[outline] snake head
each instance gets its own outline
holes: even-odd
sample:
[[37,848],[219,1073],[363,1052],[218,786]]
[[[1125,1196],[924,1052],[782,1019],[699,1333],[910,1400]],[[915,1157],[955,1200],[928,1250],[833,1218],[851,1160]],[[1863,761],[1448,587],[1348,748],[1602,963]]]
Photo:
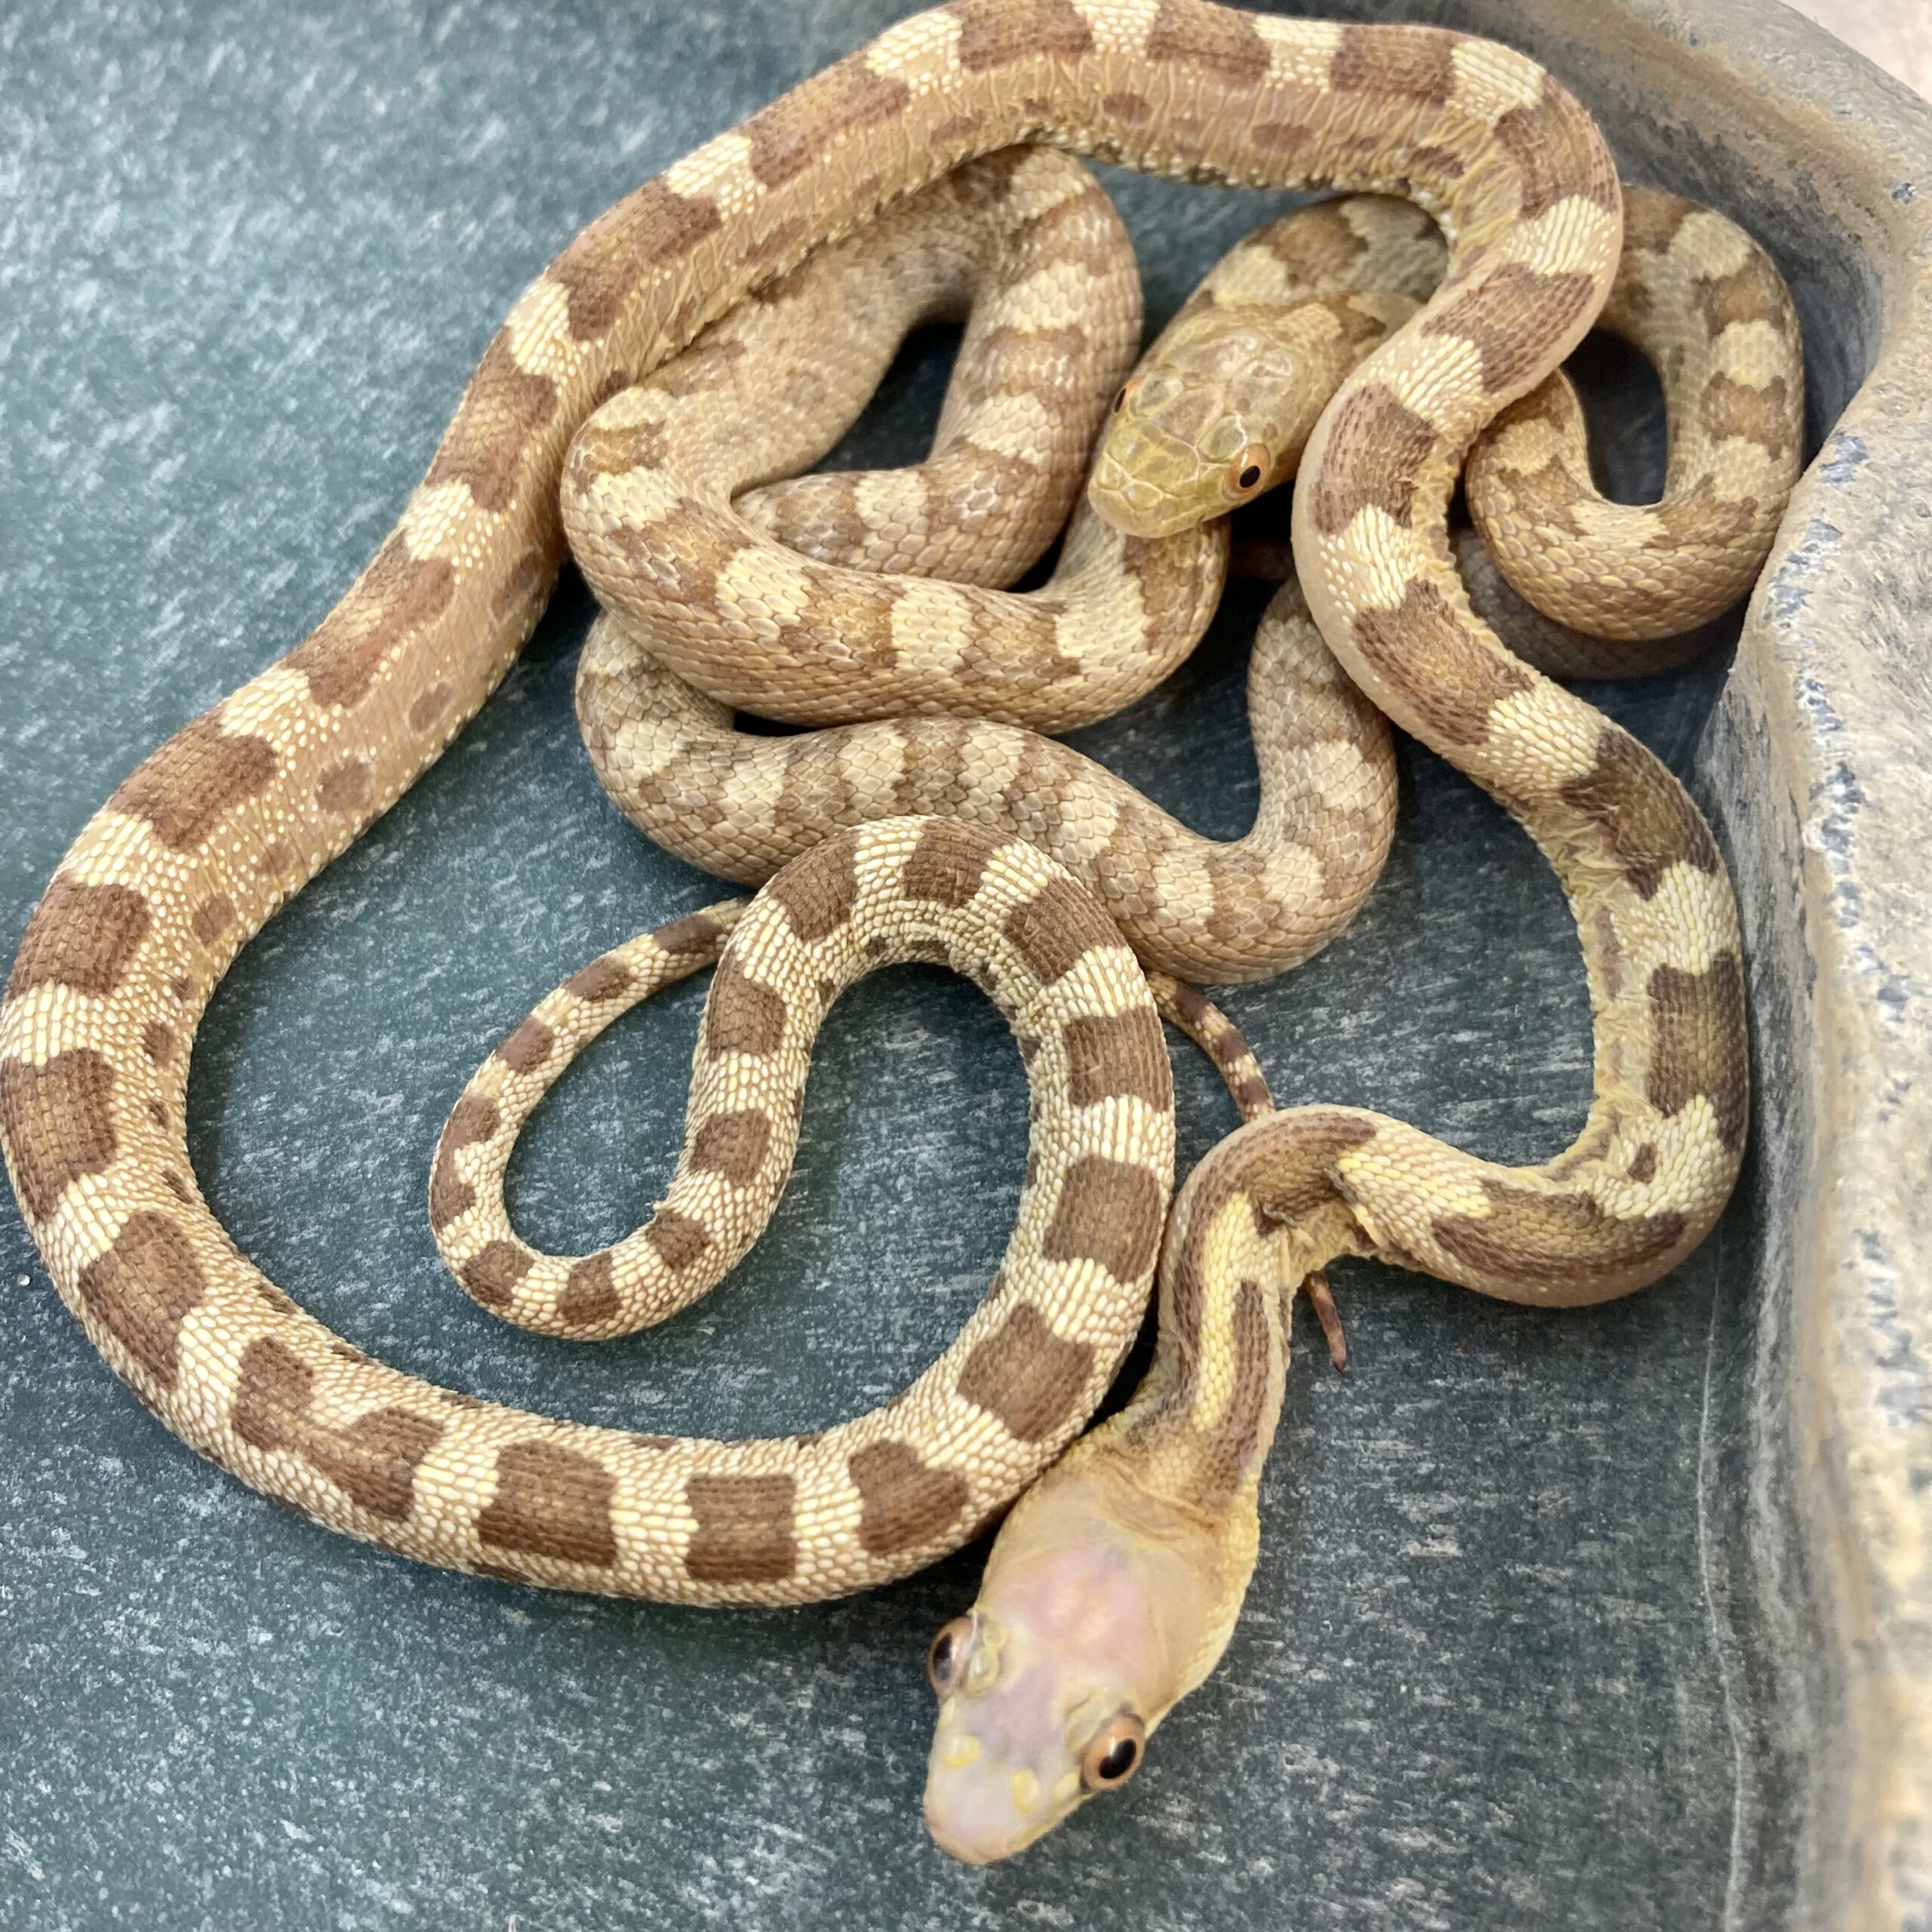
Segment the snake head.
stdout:
[[1088,494],[1095,511],[1122,533],[1143,539],[1157,539],[1231,512],[1291,475],[1312,417],[1303,398],[1305,372],[1292,348],[1278,340],[1269,319],[1257,322],[1239,313],[1213,309],[1176,318],[1118,395],[1094,462]]
[[1128,536],[1155,540],[1239,508],[1294,475],[1315,423],[1346,371],[1413,312],[1415,304],[1404,296],[1339,293],[1279,303],[1192,302],[1168,325],[1116,398],[1089,478],[1088,500],[1100,518]]
[[1023,1499],[999,1533],[974,1609],[940,1630],[929,1657],[929,1673],[940,1700],[924,1804],[929,1831],[941,1849],[965,1863],[988,1864],[1025,1849],[1091,1798],[1119,1789],[1140,1769],[1147,1740],[1174,1702],[1204,1676],[1226,1639],[1218,1588],[1225,1571],[1217,1549],[1201,1548],[1202,1528],[1124,1485],[1106,1455],[1083,1454],[1084,1443]]

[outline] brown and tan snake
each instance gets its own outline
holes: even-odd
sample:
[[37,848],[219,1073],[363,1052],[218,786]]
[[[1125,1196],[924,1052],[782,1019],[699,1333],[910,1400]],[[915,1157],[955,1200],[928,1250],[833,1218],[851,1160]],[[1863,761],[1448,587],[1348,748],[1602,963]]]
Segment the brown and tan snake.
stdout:
[[[1050,634],[1106,615],[1099,647],[1136,696],[1197,641],[1199,583],[1219,584],[1225,513],[1294,474],[1309,432],[1337,383],[1440,282],[1446,251],[1436,226],[1411,204],[1356,195],[1275,220],[1223,258],[1118,392],[1067,555],[1044,592],[1017,597],[992,589],[1030,565],[1059,527],[1084,470],[1077,455],[1125,364],[1115,322],[1132,278],[1128,242],[1090,175],[1065,155],[1036,149],[975,163],[813,258],[591,419],[565,470],[565,528],[607,609],[580,659],[577,713],[594,770],[620,809],[653,838],[712,873],[755,884],[838,828],[911,811],[958,815],[1041,845],[1097,891],[1144,962],[1181,978],[1223,983],[1269,977],[1300,963],[1346,927],[1380,871],[1394,826],[1394,764],[1384,719],[1342,673],[1290,586],[1260,623],[1248,684],[1262,801],[1254,826],[1237,841],[1201,838],[1088,758],[1000,716],[879,718],[779,738],[735,731],[733,706],[794,718],[921,707],[924,687],[903,688],[905,604],[916,600],[924,636],[975,640],[971,700],[986,700],[997,672],[1069,665]],[[1798,468],[1803,395],[1796,321],[1781,278],[1763,251],[1721,215],[1654,189],[1635,189],[1607,321],[1647,352],[1663,378],[1672,439],[1663,500],[1647,507],[1610,503],[1592,484],[1582,415],[1566,378],[1556,374],[1478,439],[1468,475],[1475,518],[1498,543],[1466,543],[1458,563],[1521,657],[1556,672],[1624,676],[1676,661],[1709,638],[1669,635],[1737,601],[1755,574]],[[742,481],[814,460],[848,426],[912,321],[956,312],[981,277],[931,457],[902,471],[808,475],[738,494]],[[1026,687],[1029,702],[1085,705],[1063,677]],[[760,685],[766,630],[784,631],[774,689]],[[1540,615],[1517,592],[1561,607],[1583,635]],[[873,675],[841,685],[827,670],[856,657]],[[758,614],[779,608],[804,614],[783,627]],[[1025,251],[989,253],[1017,229]],[[1186,598],[1140,594],[1182,582]],[[1084,609],[1066,617],[1069,579]],[[1730,433],[1748,408],[1753,437]]]
[[[800,1601],[892,1577],[958,1543],[1075,1431],[1111,1375],[1155,1257],[1171,1144],[1164,1057],[1143,980],[1111,921],[1053,862],[959,826],[863,829],[806,857],[734,935],[711,1004],[699,1081],[717,1068],[674,1182],[718,1208],[773,1180],[755,1124],[789,1091],[818,992],[796,977],[866,934],[972,965],[1038,1020],[1035,1174],[1017,1269],[906,1399],[817,1437],[764,1444],[671,1443],[532,1416],[440,1390],[358,1355],[290,1301],[234,1248],[194,1185],[183,1126],[188,1051],[212,988],[246,939],[412,783],[481,702],[528,635],[561,555],[555,495],[566,448],[595,407],[822,242],[971,156],[1035,139],[1203,180],[1405,192],[1439,217],[1451,242],[1441,288],[1343,383],[1307,442],[1294,512],[1302,589],[1328,646],[1376,703],[1509,805],[1549,855],[1576,911],[1597,1022],[1596,1100],[1578,1143],[1540,1169],[1500,1169],[1371,1114],[1304,1109],[1254,1119],[1195,1171],[1167,1234],[1157,1363],[1131,1407],[1062,1459],[1008,1519],[975,1610],[934,1647],[942,1703],[926,1808],[938,1841],[962,1858],[1002,1857],[1136,1768],[1145,1736],[1220,1654],[1252,1566],[1256,1478],[1279,1407],[1290,1293],[1330,1254],[1370,1252],[1512,1300],[1570,1304],[1624,1292],[1663,1272],[1703,1235],[1730,1187],[1746,1122],[1742,977],[1729,888],[1707,830],[1674,780],[1621,731],[1505,652],[1468,611],[1447,545],[1448,495],[1476,430],[1553,370],[1602,306],[1619,256],[1621,195],[1601,138],[1562,88],[1513,51],[1447,32],[1251,17],[1189,0],[958,0],[908,20],[680,162],[585,230],[524,296],[482,360],[425,478],[373,564],[309,639],[153,753],[80,834],[28,928],[0,1013],[0,1136],[20,1203],[57,1286],[109,1361],[172,1429],[243,1479],[331,1525],[426,1560],[571,1587],[724,1602]],[[702,1211],[653,1244],[669,1269],[701,1266],[712,1237]]]

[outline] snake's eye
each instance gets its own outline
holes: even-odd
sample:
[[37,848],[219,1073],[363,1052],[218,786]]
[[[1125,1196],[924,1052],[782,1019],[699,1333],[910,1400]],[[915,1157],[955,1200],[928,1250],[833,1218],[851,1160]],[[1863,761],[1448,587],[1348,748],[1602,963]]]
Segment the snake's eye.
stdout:
[[1131,396],[1139,386],[1139,378],[1134,378],[1123,385],[1116,393],[1111,407],[1111,414],[1118,416],[1123,412]]
[[1124,1712],[1102,1726],[1082,1753],[1081,1774],[1082,1783],[1088,1792],[1098,1792],[1116,1789],[1129,1780],[1137,1769],[1144,1752],[1145,1727],[1137,1715]]
[[928,1652],[927,1668],[929,1681],[936,1694],[943,1698],[952,1694],[963,1679],[971,1631],[971,1619],[963,1617],[950,1620],[937,1635]]
[[1226,474],[1225,493],[1234,500],[1241,500],[1254,494],[1265,483],[1272,467],[1272,457],[1265,445],[1251,441],[1242,448],[1229,463]]

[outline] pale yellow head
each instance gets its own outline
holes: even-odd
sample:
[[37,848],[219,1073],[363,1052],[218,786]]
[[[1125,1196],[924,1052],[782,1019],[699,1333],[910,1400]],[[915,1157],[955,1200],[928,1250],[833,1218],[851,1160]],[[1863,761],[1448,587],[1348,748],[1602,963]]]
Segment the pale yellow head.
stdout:
[[1414,310],[1407,298],[1349,293],[1311,297],[1288,304],[1196,303],[1183,311],[1158,340],[1115,398],[1088,485],[1089,501],[1108,523],[1132,537],[1157,539],[1233,510],[1294,475],[1310,432],[1343,377]]
[[1224,1532],[1146,1494],[1102,1440],[1089,1438],[1023,1497],[999,1533],[974,1609],[940,1631],[929,1657],[929,1674],[940,1700],[924,1804],[928,1828],[940,1848],[967,1863],[989,1863],[1023,1850],[1084,1803],[1123,1786],[1140,1770],[1149,1737],[1175,1702],[1201,1680],[1220,1654],[1232,1621]]

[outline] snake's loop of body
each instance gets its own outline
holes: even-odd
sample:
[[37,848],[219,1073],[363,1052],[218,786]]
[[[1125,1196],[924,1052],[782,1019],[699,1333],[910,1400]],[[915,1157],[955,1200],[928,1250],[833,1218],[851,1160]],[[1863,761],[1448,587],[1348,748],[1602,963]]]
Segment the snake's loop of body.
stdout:
[[[497,1316],[538,1331],[584,1340],[625,1334],[665,1318],[707,1293],[749,1249],[775,1209],[795,1152],[812,1044],[824,1014],[853,978],[905,960],[948,964],[981,984],[1012,1025],[1032,1088],[1031,1142],[1014,1234],[977,1324],[941,1367],[893,1404],[891,1421],[822,1432],[803,1446],[754,1444],[755,1472],[832,1494],[891,1457],[909,1474],[921,1469],[911,1441],[958,1443],[986,1427],[986,1401],[1023,1442],[1044,1444],[1093,1393],[1068,1369],[1109,1360],[1143,1306],[1171,1174],[1171,1097],[1152,1013],[1173,1023],[1209,1057],[1245,1120],[1273,1111],[1266,1078],[1239,1030],[1195,990],[1161,974],[1137,974],[1118,943],[1118,931],[1036,847],[952,819],[931,815],[875,823],[821,840],[753,900],[722,902],[602,954],[547,995],[491,1054],[456,1103],[438,1146],[429,1191],[431,1223],[442,1258],[466,1292]],[[521,1127],[575,1056],[641,1000],[714,963],[678,1166],[649,1222],[621,1241],[588,1255],[547,1255],[526,1244],[511,1223],[503,1185]],[[1041,1351],[1026,1397],[1009,1408],[1004,1387],[1023,1340]],[[876,1479],[847,1498],[863,1521],[881,1507]],[[1004,1499],[961,1491],[961,1508],[982,1515]],[[868,1549],[884,1553],[876,1524]]]
[[[1441,288],[1343,383],[1308,441],[1293,514],[1301,586],[1324,639],[1372,699],[1509,805],[1547,854],[1577,913],[1597,1024],[1597,1100],[1576,1146],[1538,1170],[1500,1170],[1372,1115],[1296,1109],[1251,1121],[1195,1171],[1167,1236],[1160,1352],[1140,1396],[1029,1490],[1001,1534],[974,1617],[934,1655],[943,1698],[927,1810],[939,1841],[963,1858],[1001,1857],[1131,1770],[1143,1737],[1220,1655],[1252,1568],[1255,1485],[1280,1401],[1289,1294],[1324,1252],[1371,1252],[1518,1300],[1561,1303],[1623,1292],[1668,1268],[1707,1228],[1734,1177],[1746,1110],[1740,963],[1730,892],[1712,839],[1675,781],[1628,736],[1506,653],[1469,611],[1445,534],[1450,491],[1477,429],[1558,366],[1603,303],[1619,257],[1621,193],[1604,143],[1571,95],[1522,55],[1453,32],[1246,15],[1189,0],[959,0],[908,20],[678,162],[584,231],[521,298],[485,353],[425,478],[371,565],[309,638],[152,754],[80,833],[28,928],[0,1013],[0,1137],[26,1217],[60,1291],[110,1364],[177,1434],[247,1481],[334,1527],[431,1562],[509,1568],[535,1581],[716,1601],[795,1599],[854,1588],[964,1540],[986,1484],[987,1441],[898,1440],[918,1463],[891,1458],[892,1552],[866,1549],[863,1512],[801,1510],[798,1491],[734,1468],[743,1445],[687,1444],[681,1491],[663,1511],[632,1506],[660,1447],[448,1392],[365,1358],[304,1312],[237,1251],[194,1184],[183,1124],[188,1052],[211,991],[242,943],[411,783],[485,698],[529,633],[561,555],[555,493],[566,448],[601,397],[648,371],[810,250],[974,155],[1036,140],[1204,182],[1406,192],[1442,221],[1451,250]],[[1035,1385],[1072,1305],[1005,1352],[975,1401],[956,1349],[934,1368],[968,1408],[993,1417]],[[1080,1644],[1064,1614],[1069,1593],[1106,1614]],[[1105,918],[1063,879],[1066,918]],[[1094,1244],[1139,1222],[1109,1211]]]
[[[1412,204],[1358,195],[1275,219],[1223,257],[1118,392],[1093,473],[1092,500],[1137,531],[1126,539],[1084,503],[1069,546],[1085,607],[1075,622],[1055,586],[1025,597],[908,582],[908,574],[998,586],[1034,560],[1064,510],[1065,491],[1022,488],[1050,467],[1063,487],[1123,360],[1115,321],[1125,237],[1100,216],[1091,177],[1066,156],[1040,149],[973,165],[808,261],[591,419],[565,465],[565,524],[606,608],[580,660],[577,713],[593,768],[619,808],[651,837],[712,873],[755,884],[837,829],[908,811],[954,814],[1041,844],[1097,892],[1144,961],[1177,976],[1217,983],[1269,977],[1299,964],[1348,925],[1380,872],[1395,823],[1394,762],[1384,720],[1337,666],[1291,584],[1262,619],[1249,677],[1249,712],[1262,787],[1254,826],[1231,842],[1201,838],[1089,759],[1001,717],[1001,694],[1140,687],[1195,641],[1197,600],[1148,593],[1219,577],[1220,554],[1202,548],[1231,509],[1294,475],[1308,433],[1338,383],[1440,283],[1447,248],[1436,225]],[[1607,318],[1650,357],[1663,382],[1672,448],[1664,497],[1654,506],[1610,503],[1592,483],[1582,414],[1565,377],[1554,374],[1478,438],[1466,476],[1480,536],[1458,549],[1463,575],[1519,655],[1555,671],[1619,676],[1679,660],[1709,635],[1632,643],[1733,603],[1756,572],[1798,468],[1802,377],[1795,316],[1776,268],[1734,224],[1681,198],[1638,188]],[[903,470],[814,475],[737,494],[737,482],[815,458],[855,415],[911,322],[959,308],[968,270],[980,281],[930,458]],[[732,706],[792,715],[809,675],[814,717],[914,704],[936,689],[995,699],[993,718],[878,718],[780,738],[734,730]],[[1019,229],[1028,246],[1002,272],[991,246]],[[1524,591],[1589,626],[1580,635],[1522,601]],[[854,657],[874,668],[871,680],[841,679]]]

